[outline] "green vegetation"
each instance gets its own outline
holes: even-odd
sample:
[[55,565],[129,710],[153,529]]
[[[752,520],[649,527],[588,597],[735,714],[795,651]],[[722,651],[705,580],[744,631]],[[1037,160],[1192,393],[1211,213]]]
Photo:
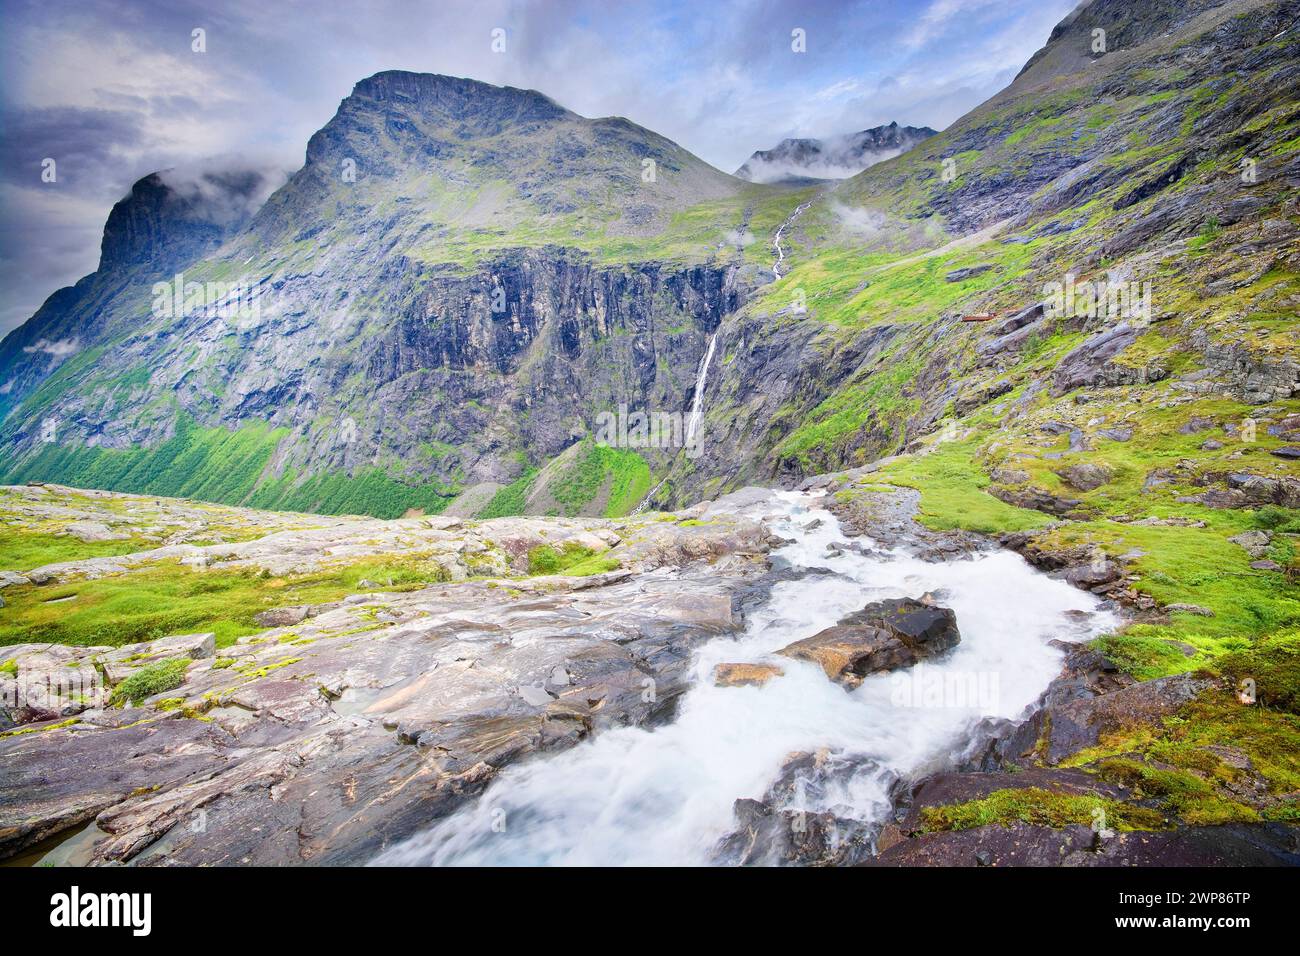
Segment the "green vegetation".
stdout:
[[1300,715],[1300,629],[1292,629],[1261,638],[1249,647],[1226,654],[1216,662],[1217,670],[1237,683],[1249,679],[1254,682],[1255,695],[1261,705],[1286,711],[1294,715]]
[[387,518],[398,517],[412,507],[432,514],[442,510],[454,496],[454,490],[438,485],[406,485],[375,467],[352,477],[338,473],[317,475],[299,482],[294,475],[270,481],[263,475],[275,449],[288,432],[262,423],[247,424],[236,430],[200,427],[184,413],[177,417],[175,436],[154,448],[121,450],[48,444],[0,474],[0,483],[15,484],[35,480],[55,481],[80,487],[151,494],[272,509],[309,511],[330,514],[365,514]]
[[[537,496],[530,509],[536,511],[549,507],[549,513],[571,517],[595,511],[607,517],[619,517],[631,512],[651,488],[652,478],[649,465],[637,452],[601,445],[589,438],[563,454],[571,459],[558,474],[548,474],[545,489],[539,489],[540,470],[528,467],[515,481],[499,490],[476,517],[483,519],[523,514],[528,510],[530,497]],[[547,466],[552,473],[558,465]]]
[[276,607],[329,602],[363,589],[360,582],[368,580],[387,590],[410,590],[449,579],[442,565],[416,554],[401,559],[371,559],[315,573],[276,577],[252,571],[193,570],[174,562],[162,562],[134,573],[39,587],[32,585],[5,588],[4,624],[0,626],[0,646],[32,642],[50,642],[85,646],[102,645],[118,646],[181,633],[214,632],[219,647],[229,646],[238,638],[264,629],[253,619],[259,612]]
[[376,466],[352,476],[336,473],[316,475],[296,483],[293,476],[263,482],[242,502],[250,507],[327,514],[360,514],[383,518],[396,518],[413,509],[429,514],[440,513],[455,497],[454,490],[438,484],[412,486],[395,480]]
[[888,362],[858,383],[852,383],[840,388],[803,418],[801,424],[781,441],[773,454],[796,457],[806,469],[815,470],[813,466],[845,458],[845,442],[856,439],[869,424],[891,435],[905,414],[915,410],[916,402],[905,397],[903,392],[920,368],[919,359],[912,358]]
[[476,517],[486,519],[523,514],[530,488],[539,470],[531,467],[526,469],[517,479],[499,490]]
[[253,423],[233,432],[222,428],[203,429],[186,416],[178,416],[174,437],[154,448],[121,450],[48,444],[9,469],[0,480],[8,484],[37,480],[53,480],[80,487],[192,498],[238,505],[250,494],[277,444],[287,431]]
[[533,575],[565,574],[571,576],[587,576],[617,569],[621,563],[617,558],[598,552],[574,542],[566,542],[559,550],[547,545],[535,547],[529,551],[529,573]]
[[976,445],[972,440],[943,442],[928,454],[911,456],[898,460],[871,474],[871,480],[917,489],[921,494],[919,519],[935,531],[961,529],[990,534],[1001,532],[1033,530],[1047,525],[1051,519],[1040,512],[1009,505],[985,492],[991,481],[974,460]]
[[984,798],[947,806],[926,807],[922,809],[922,826],[927,832],[961,830],[990,825],[1009,827],[1016,823],[1058,828],[1074,825],[1091,826],[1097,817],[1097,810],[1103,811],[1105,826],[1119,830],[1156,830],[1165,828],[1163,814],[1158,812],[1099,797],[1058,793],[1032,787],[1023,789],[1005,789],[994,791]]
[[1130,788],[1135,799],[1155,798],[1190,825],[1214,825],[1239,822],[1259,822],[1261,818],[1257,811],[1236,801],[1226,799],[1216,794],[1214,786],[1206,780],[1187,770],[1162,769],[1138,760],[1117,758],[1100,762],[1097,775],[1103,780]]
[[133,536],[120,540],[83,542],[70,535],[49,534],[0,524],[0,569],[17,570],[22,571],[53,563],[127,554],[156,546]]
[[[1063,761],[1063,766],[1097,768],[1104,778],[1137,786],[1144,796],[1168,799],[1171,812],[1179,813],[1187,822],[1248,819],[1253,811],[1268,819],[1292,819],[1299,804],[1294,795],[1300,790],[1300,717],[1262,704],[1244,705],[1227,691],[1211,690],[1155,725],[1103,735],[1100,743]],[[1265,788],[1256,797],[1259,809],[1240,805],[1240,794],[1249,792],[1252,775],[1258,775]],[[1228,759],[1237,754],[1246,759]]]
[[575,516],[582,513],[603,494],[605,501],[602,513],[608,517],[620,516],[631,510],[651,487],[650,467],[638,453],[598,444],[590,439],[584,439],[574,464],[547,486],[547,493],[557,503],[560,515]]
[[114,687],[110,699],[110,705],[134,704],[148,697],[176,688],[184,682],[184,677],[191,661],[183,657],[164,660],[143,667]]

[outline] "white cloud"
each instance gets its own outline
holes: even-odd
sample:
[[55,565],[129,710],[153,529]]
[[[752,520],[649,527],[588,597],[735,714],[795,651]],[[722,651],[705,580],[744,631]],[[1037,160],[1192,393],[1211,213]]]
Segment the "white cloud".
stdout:
[[64,339],[56,341],[50,341],[42,337],[32,345],[23,347],[23,352],[27,354],[44,353],[56,359],[63,359],[79,351],[80,345],[78,339]]

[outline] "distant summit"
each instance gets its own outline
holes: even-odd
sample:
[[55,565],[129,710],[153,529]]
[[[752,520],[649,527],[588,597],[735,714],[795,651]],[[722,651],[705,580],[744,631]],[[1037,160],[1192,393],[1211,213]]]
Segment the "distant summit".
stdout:
[[784,140],[773,149],[757,151],[735,172],[735,176],[757,183],[795,183],[848,178],[877,163],[905,152],[937,132],[929,127],[900,126],[896,121],[886,125],[845,135],[823,139],[800,138]]

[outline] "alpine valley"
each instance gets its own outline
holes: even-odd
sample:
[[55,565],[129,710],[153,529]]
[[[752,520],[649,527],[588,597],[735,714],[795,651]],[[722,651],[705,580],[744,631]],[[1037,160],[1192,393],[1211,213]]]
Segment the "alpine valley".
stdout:
[[[834,140],[790,140],[729,175],[627,118],[584,119],[541,93],[439,75],[388,71],[360,80],[279,189],[250,169],[207,174],[200,189],[181,189],[165,170],[140,180],[107,218],[98,270],[55,294],[0,347],[0,854],[20,861],[136,864],[574,862],[925,865],[1295,864],[1300,861],[1300,8],[1298,0],[1090,0],[1064,19],[1008,87],[943,130],[886,126]],[[921,707],[927,670],[945,693],[970,678],[961,702]],[[675,440],[661,442],[628,420],[675,422]],[[825,173],[846,151],[863,170],[843,180]],[[496,839],[495,811],[529,822]]]

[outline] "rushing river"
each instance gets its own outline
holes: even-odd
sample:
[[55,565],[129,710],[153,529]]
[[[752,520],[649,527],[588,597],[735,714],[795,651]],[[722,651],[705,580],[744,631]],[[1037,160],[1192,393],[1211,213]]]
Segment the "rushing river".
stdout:
[[[973,723],[986,716],[1016,717],[1041,693],[1060,669],[1062,654],[1049,640],[1086,640],[1117,624],[1093,596],[1038,573],[1012,552],[998,551],[943,563],[926,562],[899,551],[832,553],[827,546],[846,540],[835,518],[811,495],[776,492],[768,502],[745,510],[773,517],[772,531],[794,542],[773,553],[795,566],[833,571],[778,584],[767,601],[749,615],[744,633],[715,638],[697,652],[694,685],[682,696],[675,721],[653,729],[625,728],[605,732],[570,750],[509,767],[478,800],[375,860],[384,865],[705,864],[719,838],[734,829],[733,804],[738,797],[762,797],[792,752],[824,749],[872,759],[863,771],[836,781],[821,797],[790,807],[865,821],[879,820],[889,811],[888,784],[894,774],[906,775],[961,748]],[[939,661],[901,672],[872,676],[851,693],[829,680],[816,665],[771,656],[774,651],[817,632],[872,601],[930,593],[955,611],[963,640]],[[714,687],[710,673],[719,662],[778,662],[786,672],[761,687]]]

